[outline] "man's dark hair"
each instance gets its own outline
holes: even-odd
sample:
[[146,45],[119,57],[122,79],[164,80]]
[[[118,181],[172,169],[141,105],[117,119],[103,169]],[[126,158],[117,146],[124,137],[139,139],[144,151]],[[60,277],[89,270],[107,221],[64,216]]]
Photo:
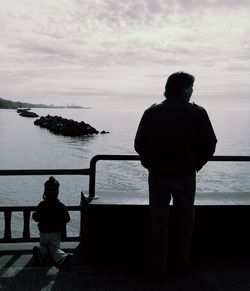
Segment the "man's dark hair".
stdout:
[[166,83],[165,88],[164,96],[169,99],[179,97],[182,95],[183,91],[192,85],[193,85],[195,79],[194,76],[191,75],[187,73],[181,72],[176,72],[169,76]]

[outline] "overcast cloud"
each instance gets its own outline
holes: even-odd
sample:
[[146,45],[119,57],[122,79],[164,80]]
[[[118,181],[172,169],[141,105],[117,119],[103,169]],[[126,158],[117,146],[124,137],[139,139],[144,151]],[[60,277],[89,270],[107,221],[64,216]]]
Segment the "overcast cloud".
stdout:
[[85,106],[106,106],[112,103],[115,107],[124,104],[133,106],[150,103],[157,96],[161,97],[166,78],[170,73],[181,70],[194,74],[196,78],[194,94],[204,102],[209,99],[222,101],[236,96],[239,104],[247,104],[250,97],[250,1],[218,0],[173,0],[169,1],[161,0],[45,0],[41,1],[25,0],[0,0],[0,97],[24,102],[64,104],[73,102]]

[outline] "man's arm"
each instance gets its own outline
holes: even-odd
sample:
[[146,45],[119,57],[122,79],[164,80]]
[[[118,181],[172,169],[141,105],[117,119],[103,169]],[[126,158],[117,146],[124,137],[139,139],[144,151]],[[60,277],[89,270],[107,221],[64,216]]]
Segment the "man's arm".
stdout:
[[146,111],[145,111],[140,121],[135,138],[134,145],[135,150],[139,155],[143,155],[143,154],[145,150],[146,142],[147,122],[147,116]]
[[215,151],[217,140],[215,133],[208,115],[205,109],[202,109],[202,113],[199,124],[198,140],[197,149],[197,171],[199,171],[208,161],[213,155]]

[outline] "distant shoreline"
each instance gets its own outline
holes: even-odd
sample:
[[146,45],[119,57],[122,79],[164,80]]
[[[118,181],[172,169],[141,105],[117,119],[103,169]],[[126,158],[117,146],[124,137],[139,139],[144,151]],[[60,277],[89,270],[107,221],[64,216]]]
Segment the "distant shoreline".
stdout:
[[[84,110],[88,109],[92,109],[92,107],[68,107],[64,106],[66,107],[61,106],[63,107],[57,106],[59,107],[55,106],[53,107],[28,107],[31,109],[84,109],[82,110],[86,109]],[[7,110],[25,109],[26,109],[26,107],[16,108],[4,107],[0,107],[0,109]]]
[[34,108],[53,109],[90,109],[90,107],[84,107],[77,105],[60,106],[52,105],[54,104],[49,105],[41,104],[36,104],[20,102],[16,102],[9,100],[5,100],[7,99],[0,98],[0,109],[11,109],[15,110],[21,108]]

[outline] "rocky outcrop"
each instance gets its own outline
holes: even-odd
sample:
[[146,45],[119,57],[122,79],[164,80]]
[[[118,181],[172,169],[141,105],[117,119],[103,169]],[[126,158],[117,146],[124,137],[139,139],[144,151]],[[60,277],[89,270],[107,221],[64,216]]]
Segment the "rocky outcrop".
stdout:
[[110,132],[102,130],[100,133],[101,134],[108,134]]
[[32,110],[29,108],[20,108],[16,110],[17,113],[21,113],[25,111]]
[[17,114],[18,112],[20,116],[26,117],[30,117],[35,118],[40,116],[35,113],[28,110],[30,110],[29,108],[27,109],[17,109]]
[[[48,115],[45,117],[43,116],[38,119],[34,121],[34,124],[47,129],[51,132],[55,134],[58,134],[66,136],[79,136],[96,134],[100,133],[95,128],[88,124],[82,121],[80,122],[75,121],[71,119],[61,118],[63,117],[57,116],[52,116]],[[104,132],[107,133],[109,132]]]

